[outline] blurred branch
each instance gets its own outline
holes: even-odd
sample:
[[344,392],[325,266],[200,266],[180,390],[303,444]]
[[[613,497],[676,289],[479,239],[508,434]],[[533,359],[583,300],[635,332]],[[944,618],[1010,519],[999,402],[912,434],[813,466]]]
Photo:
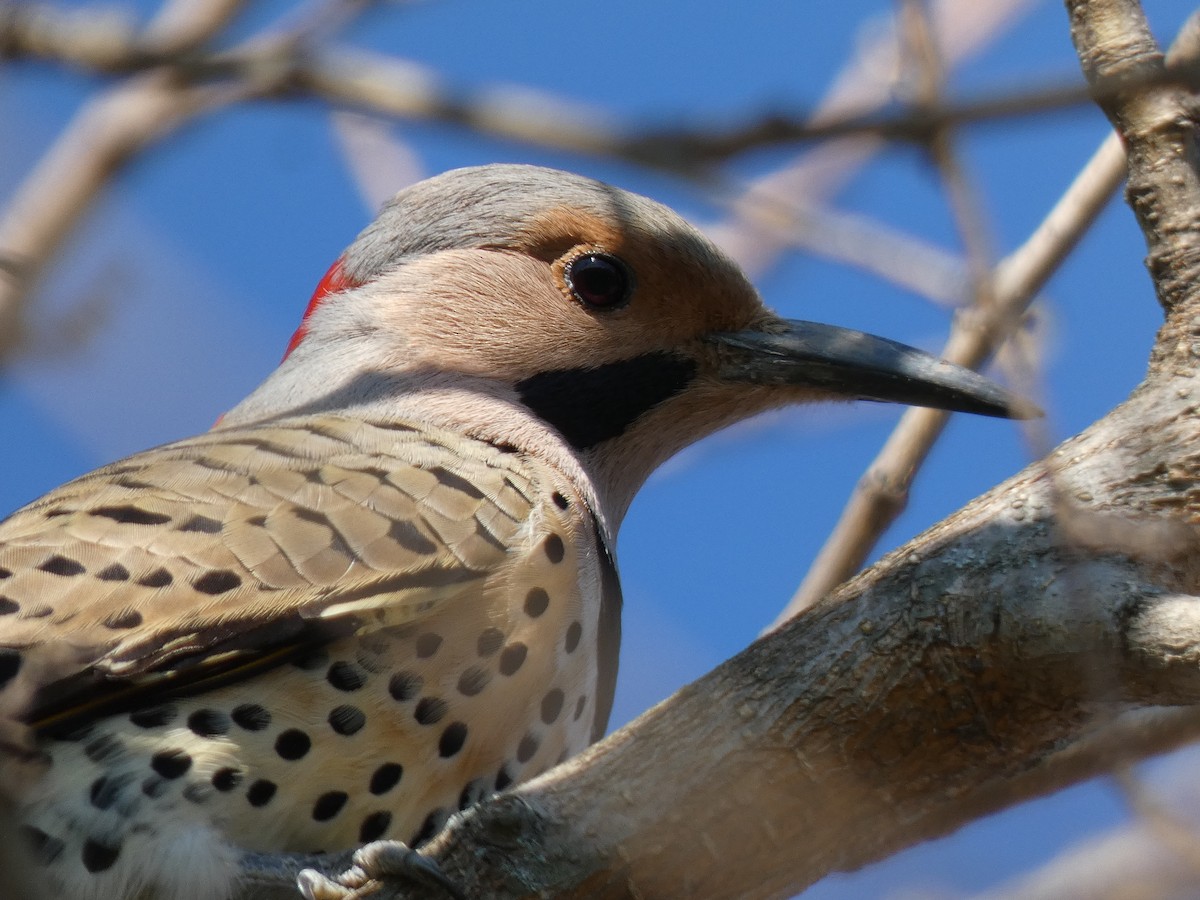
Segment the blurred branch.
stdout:
[[[950,361],[973,368],[981,366],[1016,327],[1029,304],[1085,233],[1125,176],[1125,156],[1118,137],[1109,135],[1044,220],[1023,245],[999,263],[992,274],[992,308],[958,315],[941,356]],[[912,478],[950,418],[946,412],[915,408],[906,410],[891,435],[860,480],[842,514],[787,607],[771,626],[772,630],[816,601],[859,570],[885,530],[902,510]]]
[[1195,756],[1180,765],[1183,769],[1169,778],[1170,806],[1161,797],[1161,789],[1152,790],[1128,774],[1130,765],[1150,753],[1168,751],[1200,736],[1200,717],[1196,708],[1170,710],[1148,709],[1124,716],[1040,767],[1051,771],[1048,781],[1061,777],[1066,766],[1080,772],[1083,760],[1091,770],[1116,772],[1118,781],[1139,816],[1139,820],[1062,852],[1038,870],[1024,874],[992,891],[975,896],[972,900],[1072,900],[1079,897],[1118,900],[1131,897],[1192,896],[1200,879],[1200,838],[1191,817],[1184,812],[1195,804]]
[[[1180,339],[1191,334],[1192,328],[1176,315],[1200,281],[1200,224],[1194,214],[1200,203],[1200,176],[1196,169],[1195,117],[1200,103],[1196,95],[1167,80],[1163,74],[1180,65],[1191,68],[1200,56],[1200,18],[1193,16],[1183,30],[1189,47],[1164,61],[1137,3],[1132,0],[1068,0],[1073,39],[1089,82],[1093,86],[1147,84],[1143,90],[1097,91],[1097,101],[1129,147],[1129,195],[1148,245],[1147,265],[1154,277],[1159,299],[1168,316],[1168,326],[1178,331]],[[1160,350],[1177,353],[1180,348],[1159,343]],[[1164,364],[1166,360],[1158,354],[1151,364]]]
[[[753,276],[767,269],[781,253],[793,246],[791,232],[778,230],[779,209],[789,205],[796,210],[795,217],[802,220],[808,208],[821,208],[886,144],[873,133],[831,138],[807,150],[787,166],[755,180],[735,200],[730,218],[705,230]],[[821,125],[842,121],[871,119],[903,93],[899,80],[902,69],[902,49],[893,22],[888,27],[875,30],[859,41],[855,56],[843,67],[815,111],[810,124]],[[948,66],[957,66],[995,40],[1037,1],[1033,0],[998,0],[986,3],[962,3],[955,0],[931,0],[937,36]]]
[[[1114,193],[1125,173],[1125,155],[1120,139],[1113,133],[1104,141],[1064,195],[1024,245],[1000,263],[993,273],[991,308],[959,316],[942,353],[945,359],[974,368],[983,364],[1018,326],[1020,317]],[[861,568],[878,539],[904,507],[913,477],[947,422],[949,414],[929,409],[909,409],[859,482],[839,520],[814,561],[797,592],[771,628],[804,609]],[[1194,15],[1185,23],[1169,53],[1166,63],[1182,67],[1192,67],[1200,50],[1200,15]],[[1146,83],[1155,83],[1151,71]]]
[[[857,485],[838,522],[810,568],[799,589],[772,627],[809,605],[857,571],[888,526],[907,505],[912,482],[944,428],[949,416],[939,412],[932,415],[903,420]],[[927,150],[942,179],[957,230],[966,252],[966,267],[973,307],[959,319],[959,323],[990,320],[991,340],[1000,340],[1015,329],[1017,318],[1038,291],[1036,285],[1028,296],[1005,298],[1006,303],[999,303],[991,273],[993,253],[981,196],[967,175],[949,127],[930,132]],[[915,106],[920,110],[934,108],[941,102],[946,72],[929,12],[923,0],[900,0],[898,19],[913,74]],[[995,345],[969,348],[980,359],[954,361],[975,367],[990,355]]]
[[253,41],[227,52],[202,53],[149,38],[116,12],[94,19],[80,12],[64,12],[39,4],[10,4],[0,9],[0,58],[46,60],[79,67],[101,74],[118,75],[167,68],[187,82],[229,81],[250,83],[256,96],[316,97],[337,105],[398,118],[442,122],[509,139],[562,150],[617,157],[639,164],[682,172],[701,170],[758,148],[854,136],[928,144],[933,135],[950,127],[1046,112],[1081,104],[1144,84],[1193,82],[1198,74],[1193,65],[1172,66],[1139,79],[1117,79],[1094,86],[1075,84],[1009,91],[1000,96],[902,106],[892,112],[827,116],[768,114],[739,125],[649,129],[619,122],[593,108],[527,88],[490,88],[474,92],[453,90],[431,69],[413,62],[341,45],[317,47],[308,42]]
[[[30,288],[68,234],[112,175],[144,148],[194,116],[222,101],[229,93],[213,88],[186,86],[166,72],[147,72],[103,93],[80,112],[25,179],[0,219],[0,361],[20,343],[23,330],[23,307]],[[245,0],[173,0],[164,6],[146,29],[138,44],[153,53],[184,54],[208,40],[238,12]],[[10,4],[0,12],[0,18],[12,19],[17,8]]]
[[870,217],[830,207],[807,204],[797,207],[782,199],[778,204],[776,233],[787,238],[794,247],[874,275],[944,307],[953,309],[962,306],[970,295],[965,265],[957,255]]
[[330,127],[351,176],[358,189],[365,211],[372,216],[399,190],[417,182],[427,175],[416,150],[393,134],[383,119],[354,112],[334,111],[330,116]]
[[1182,898],[1195,896],[1197,880],[1194,862],[1163,843],[1159,832],[1143,823],[1137,823],[1068,849],[1040,868],[1002,885],[996,890],[973,896],[971,900],[1109,900],[1134,900],[1138,898]]

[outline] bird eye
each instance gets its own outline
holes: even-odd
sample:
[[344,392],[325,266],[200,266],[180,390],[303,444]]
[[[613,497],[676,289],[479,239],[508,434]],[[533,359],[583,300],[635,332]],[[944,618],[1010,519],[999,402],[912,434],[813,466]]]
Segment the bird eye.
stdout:
[[587,253],[576,258],[566,265],[564,272],[565,282],[572,295],[585,306],[600,309],[613,309],[621,306],[629,300],[633,287],[633,278],[627,267],[617,258],[605,253]]

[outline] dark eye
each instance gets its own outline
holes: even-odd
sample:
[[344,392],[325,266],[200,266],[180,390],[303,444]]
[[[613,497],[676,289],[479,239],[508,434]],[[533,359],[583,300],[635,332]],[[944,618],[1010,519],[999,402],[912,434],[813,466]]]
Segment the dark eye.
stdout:
[[616,308],[627,302],[632,292],[633,282],[631,274],[624,264],[614,257],[603,253],[590,253],[575,258],[565,267],[564,275],[567,286],[575,298],[585,306],[606,309]]

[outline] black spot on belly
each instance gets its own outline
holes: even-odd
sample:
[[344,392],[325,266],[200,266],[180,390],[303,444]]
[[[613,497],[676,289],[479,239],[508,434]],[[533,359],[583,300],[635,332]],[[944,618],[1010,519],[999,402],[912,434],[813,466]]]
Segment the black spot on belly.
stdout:
[[161,778],[154,776],[150,776],[143,780],[141,787],[141,792],[147,797],[154,799],[163,795],[166,791],[168,782]]
[[257,704],[241,704],[233,709],[231,717],[234,722],[245,730],[252,731],[263,730],[271,724],[271,715],[269,711]]
[[212,788],[209,784],[193,783],[187,785],[182,792],[184,798],[193,803],[197,804],[201,804],[207,801],[212,795]]
[[545,590],[539,587],[534,587],[527,593],[524,604],[524,609],[527,615],[533,618],[539,617],[547,610],[549,603],[549,595]]
[[436,834],[445,823],[449,816],[448,810],[441,808],[436,808],[428,814],[421,827],[408,842],[409,846],[414,849],[426,842]]
[[397,672],[389,679],[389,692],[394,699],[401,702],[409,700],[417,696],[423,686],[423,679],[418,675],[408,672]]
[[465,696],[474,696],[480,693],[486,686],[491,678],[486,670],[473,666],[463,671],[459,679],[457,687],[458,691]]
[[125,752],[122,744],[115,736],[109,733],[102,733],[87,742],[84,747],[85,755],[91,760],[98,763],[110,761],[120,756]]
[[229,718],[219,711],[208,709],[201,709],[192,713],[188,718],[187,723],[190,730],[197,735],[203,737],[214,737],[223,735],[229,730],[230,724]]
[[116,862],[120,852],[120,846],[113,847],[102,844],[89,838],[84,842],[81,855],[83,864],[88,871],[94,873],[106,870]]
[[338,690],[348,692],[360,689],[367,682],[367,674],[360,667],[345,661],[337,661],[330,666],[326,677],[330,684]]
[[363,820],[359,834],[359,843],[366,843],[380,839],[386,832],[391,823],[392,817],[391,813],[386,811],[378,811],[370,814]]
[[227,792],[232,790],[239,786],[243,779],[243,773],[237,769],[231,768],[222,768],[214,772],[211,779],[213,787],[222,792]]
[[322,668],[328,664],[328,653],[320,649],[316,649],[295,659],[292,664],[298,668],[307,671],[313,671]]
[[349,798],[345,792],[337,791],[331,791],[319,796],[313,807],[312,816],[315,821],[328,821],[337,815],[345,806]]
[[417,722],[423,725],[437,724],[446,714],[448,710],[447,701],[434,697],[425,697],[419,701],[414,712],[414,716]]
[[428,658],[432,656],[436,653],[443,641],[442,637],[436,633],[428,632],[418,636],[415,645],[416,651],[418,658]]
[[393,789],[400,781],[403,775],[403,768],[400,764],[388,762],[381,765],[373,774],[369,783],[369,791],[375,795],[381,795]]
[[554,688],[545,695],[541,704],[541,718],[544,723],[549,725],[556,721],[562,709],[564,702],[564,694],[560,689]]
[[480,635],[477,642],[477,649],[478,655],[485,658],[494,654],[503,646],[504,640],[504,635],[499,629],[493,628],[487,628]]
[[22,662],[22,658],[18,650],[6,648],[0,648],[0,690],[19,672]]
[[124,775],[111,777],[101,776],[93,781],[89,790],[89,801],[95,808],[103,810],[110,809],[120,796],[125,787],[134,779],[132,773],[125,773]]
[[269,780],[260,779],[251,784],[246,795],[247,799],[251,806],[258,807],[266,806],[275,795],[277,791],[277,785]]
[[366,723],[366,717],[362,710],[352,705],[338,705],[330,711],[327,720],[332,729],[337,733],[346,736],[352,735],[362,729]]
[[477,778],[467,784],[460,795],[459,802],[459,810],[465,810],[477,803],[491,792],[488,778]]
[[565,637],[564,647],[568,653],[572,653],[577,647],[580,641],[582,634],[582,626],[577,620],[568,627]]
[[565,548],[562,538],[555,534],[551,534],[544,540],[543,549],[549,561],[554,564],[558,564],[563,560],[565,553]]
[[288,729],[279,735],[275,744],[275,750],[281,758],[293,761],[304,757],[309,751],[311,747],[311,739],[306,733],[297,729]]
[[162,705],[136,710],[129,715],[132,724],[144,729],[162,727],[170,724],[177,717],[177,708],[172,705]]
[[538,739],[531,734],[527,734],[518,745],[517,756],[518,761],[522,763],[528,762],[537,752],[539,745]]
[[514,642],[506,647],[501,655],[499,666],[499,670],[503,675],[510,676],[516,673],[522,666],[527,656],[527,648],[525,644],[520,642]]
[[181,750],[173,749],[155,753],[151,760],[151,768],[158,774],[166,779],[175,779],[186,773],[192,765],[192,756]]
[[439,741],[439,755],[444,758],[448,758],[457,754],[463,748],[468,732],[467,724],[460,722],[453,722],[444,729]]

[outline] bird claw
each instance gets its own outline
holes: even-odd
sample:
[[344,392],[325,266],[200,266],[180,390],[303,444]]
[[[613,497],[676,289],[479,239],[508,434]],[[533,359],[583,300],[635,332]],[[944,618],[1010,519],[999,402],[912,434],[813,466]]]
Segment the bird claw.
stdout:
[[466,900],[466,896],[437,863],[398,841],[377,841],[365,845],[354,854],[351,868],[332,878],[308,868],[300,872],[297,878],[298,887],[305,900],[353,900],[375,893],[388,881],[419,885],[440,890],[455,900]]
[[362,896],[359,889],[367,883],[366,874],[356,866],[345,871],[334,880],[312,869],[304,869],[297,874],[297,887],[305,900],[349,900]]

